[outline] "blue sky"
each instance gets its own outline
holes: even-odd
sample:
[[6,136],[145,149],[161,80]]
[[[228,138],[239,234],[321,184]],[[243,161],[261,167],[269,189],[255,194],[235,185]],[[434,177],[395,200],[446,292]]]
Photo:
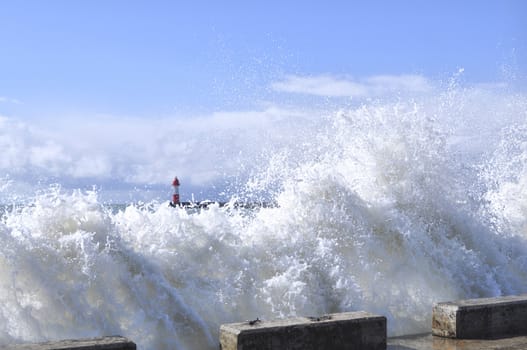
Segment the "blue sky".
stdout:
[[[442,81],[463,68],[463,80],[475,84],[507,82],[516,89],[524,90],[527,79],[527,1],[518,0],[464,1],[204,1],[120,1],[116,0],[64,1],[21,1],[0,1],[0,116],[4,117],[3,145],[17,151],[2,160],[4,171],[19,176],[42,171],[58,177],[65,172],[74,179],[96,177],[105,172],[117,179],[134,183],[159,183],[161,179],[146,175],[127,178],[123,175],[149,165],[121,150],[122,143],[130,145],[131,151],[150,157],[160,149],[133,143],[142,132],[152,139],[166,123],[185,123],[188,128],[225,121],[240,122],[239,111],[272,115],[281,106],[313,98],[371,97],[380,95],[391,89],[422,91],[429,89],[430,81]],[[19,160],[24,147],[34,149],[34,157],[23,162]],[[84,156],[89,166],[69,166]],[[100,149],[95,159],[87,149]],[[204,128],[195,133],[207,134]],[[213,122],[203,121],[212,116]]]
[[286,75],[322,75],[364,77],[381,74],[420,74],[430,77],[443,77],[461,67],[465,68],[466,78],[472,81],[495,81],[500,79],[500,66],[516,64],[515,70],[524,76],[527,71],[527,3],[523,1],[269,1],[184,2],[180,1],[23,1],[2,1],[0,15],[0,41],[2,48],[0,59],[0,97],[21,102],[15,106],[1,106],[4,111],[31,116],[74,113],[102,113],[147,116],[154,114],[172,115],[180,110],[185,113],[238,108],[250,104],[254,97],[269,94],[268,85]]

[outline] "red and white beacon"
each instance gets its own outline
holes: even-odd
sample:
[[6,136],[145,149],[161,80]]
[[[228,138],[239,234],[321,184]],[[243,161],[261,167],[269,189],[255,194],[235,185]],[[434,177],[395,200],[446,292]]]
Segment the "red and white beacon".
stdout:
[[179,188],[180,184],[179,180],[176,175],[172,183],[172,185],[174,188],[174,192],[172,198],[172,202],[170,202],[170,205],[173,206],[178,206],[180,205]]

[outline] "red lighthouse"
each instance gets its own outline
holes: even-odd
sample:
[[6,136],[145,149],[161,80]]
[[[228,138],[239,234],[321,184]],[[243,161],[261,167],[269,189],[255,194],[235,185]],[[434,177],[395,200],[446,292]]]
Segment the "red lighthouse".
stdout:
[[180,183],[176,175],[172,183],[173,188],[174,186],[174,191],[172,199],[172,202],[169,204],[172,206],[177,206],[180,204],[179,189]]

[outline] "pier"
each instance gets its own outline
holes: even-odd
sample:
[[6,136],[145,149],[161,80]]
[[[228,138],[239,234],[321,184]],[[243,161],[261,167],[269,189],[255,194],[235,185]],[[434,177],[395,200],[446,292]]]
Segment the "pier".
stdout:
[[170,206],[175,207],[189,208],[192,209],[205,209],[211,206],[216,205],[220,207],[228,207],[238,209],[250,209],[263,208],[276,207],[276,204],[272,203],[262,202],[227,202],[209,201],[204,201],[194,202],[186,201],[180,202],[175,205],[174,202],[170,202]]

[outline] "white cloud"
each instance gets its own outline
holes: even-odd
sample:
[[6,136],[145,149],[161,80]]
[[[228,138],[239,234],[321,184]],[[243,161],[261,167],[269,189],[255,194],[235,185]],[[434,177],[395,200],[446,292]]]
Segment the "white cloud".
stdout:
[[28,137],[27,127],[22,123],[14,121],[6,117],[0,117],[0,169],[4,170],[15,171],[25,168],[27,161],[27,154],[26,149],[31,137]]
[[0,103],[8,103],[17,104],[21,104],[21,102],[17,99],[12,98],[4,96],[0,96]]
[[144,119],[104,115],[106,116],[49,119],[23,123],[13,118],[0,118],[0,145],[3,151],[0,155],[0,171],[14,176],[30,176],[62,178],[74,183],[78,179],[92,179],[95,183],[100,180],[127,183],[137,183],[154,184],[165,183],[176,174],[187,179],[191,184],[199,186],[227,175],[233,175],[240,171],[240,164],[250,164],[265,150],[289,142],[294,142],[294,132],[307,116],[297,111],[272,107],[259,111],[220,112],[193,118],[154,118]]
[[396,76],[392,75],[380,75],[378,76],[373,76],[365,79],[365,84],[368,84],[373,92],[377,94],[382,94],[392,92],[413,92],[418,93],[430,91],[432,89],[432,85],[427,79],[420,75],[400,75]]
[[87,154],[78,159],[71,162],[71,167],[67,171],[71,176],[76,177],[105,177],[109,174],[111,174],[112,167],[110,159],[103,155],[91,155]]
[[28,163],[35,167],[43,169],[52,174],[60,174],[63,170],[63,164],[70,162],[70,157],[65,152],[63,146],[62,146],[51,140],[47,140],[42,143],[39,142],[35,145],[29,146],[28,153]]
[[[255,110],[220,112],[189,118],[176,117],[164,118],[137,118],[107,115],[64,116],[23,122],[15,118],[0,117],[0,173],[11,181],[37,184],[40,179],[44,185],[47,177],[70,186],[81,184],[105,184],[109,187],[122,188],[143,184],[163,184],[170,193],[170,179],[177,174],[190,187],[207,188],[222,181],[225,176],[237,177],[249,174],[259,166],[268,167],[264,157],[275,154],[282,155],[293,161],[316,149],[318,137],[327,137],[328,122],[323,117],[333,112],[314,110],[312,106],[304,104],[285,108],[270,104],[266,108]],[[358,80],[335,78],[330,76],[308,77],[291,76],[273,86],[276,90],[324,96],[379,96],[396,91],[426,92],[433,88],[429,80],[419,75],[391,76],[378,75]],[[458,95],[446,96],[450,99],[457,98],[466,105],[473,106],[474,110],[464,107],[462,119],[469,130],[472,120],[477,121],[484,112],[502,104],[503,96],[479,87],[471,94],[464,90]],[[436,107],[441,112],[445,109],[440,89],[437,97],[440,103],[429,105],[431,115],[437,114]],[[524,104],[512,108],[518,108],[504,115],[525,117]],[[504,117],[501,113],[499,118],[489,118],[489,122],[504,123]],[[447,115],[455,121],[457,114]],[[448,100],[456,105],[458,100]],[[491,131],[498,129],[489,125]]]
[[393,93],[409,92],[412,93],[421,93],[426,92],[432,89],[432,85],[429,80],[420,75],[378,75],[356,80],[349,78],[340,78],[328,75],[310,76],[299,76],[291,75],[281,81],[273,83],[271,86],[275,91],[291,93],[295,93],[328,97],[354,97],[358,98],[375,97]]
[[277,82],[272,84],[272,88],[277,91],[283,92],[308,94],[312,95],[323,96],[341,97],[348,96],[364,96],[368,94],[367,86],[348,80],[341,79],[328,76],[308,76],[304,77],[298,76],[289,76],[283,81]]

